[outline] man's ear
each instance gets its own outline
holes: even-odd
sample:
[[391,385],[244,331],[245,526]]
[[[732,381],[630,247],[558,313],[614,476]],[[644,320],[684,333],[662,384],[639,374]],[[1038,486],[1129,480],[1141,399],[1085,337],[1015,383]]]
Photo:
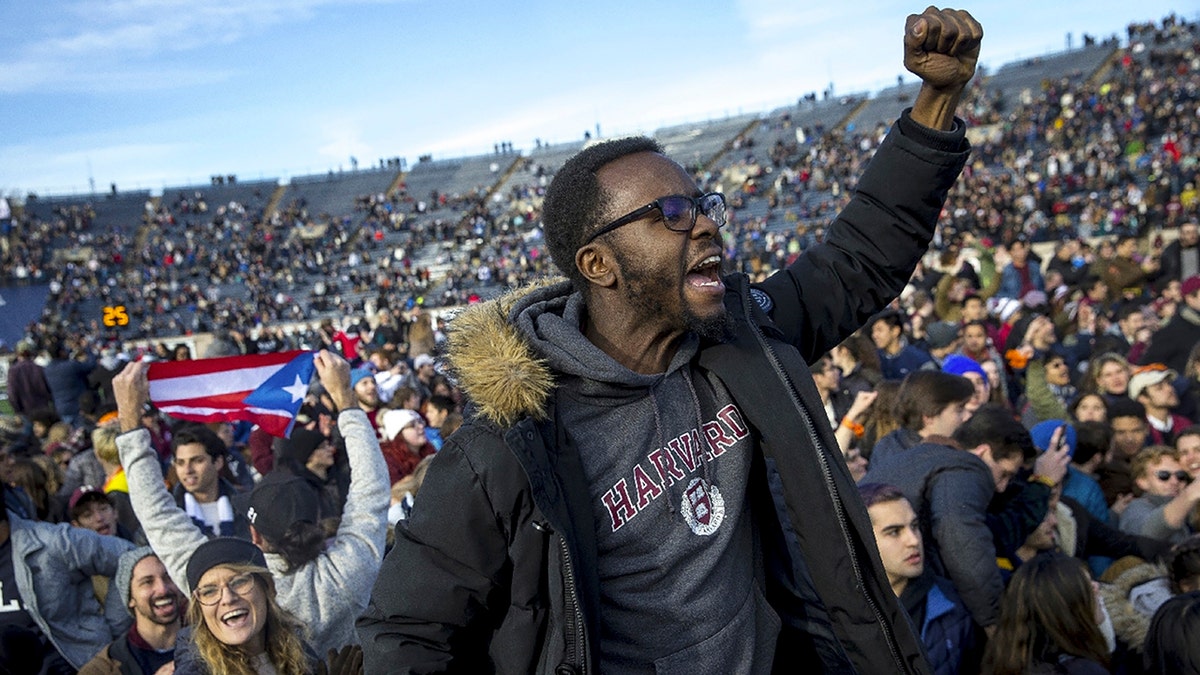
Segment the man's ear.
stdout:
[[576,253],[575,260],[577,268],[588,282],[604,288],[608,288],[614,285],[617,279],[614,267],[615,260],[607,246],[593,242],[584,246]]
[[989,443],[983,443],[973,448],[966,449],[967,451],[985,461],[985,463],[989,463],[992,458],[992,449]]

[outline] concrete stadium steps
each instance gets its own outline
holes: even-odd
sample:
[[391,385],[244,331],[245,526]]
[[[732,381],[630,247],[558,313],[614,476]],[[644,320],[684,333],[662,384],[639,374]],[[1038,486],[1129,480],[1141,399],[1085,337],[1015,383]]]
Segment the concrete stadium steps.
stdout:
[[293,177],[279,202],[281,207],[287,208],[299,199],[304,199],[310,219],[321,219],[325,216],[334,217],[354,213],[355,199],[362,195],[386,193],[399,171],[392,169],[369,169],[346,172],[336,172]]
[[51,221],[59,218],[54,209],[61,207],[68,209],[72,207],[91,208],[95,214],[88,232],[99,233],[117,231],[131,238],[142,222],[145,211],[145,203],[151,199],[150,191],[145,191],[119,192],[115,195],[109,194],[100,194],[85,196],[43,197],[27,200],[25,206],[26,212],[43,221]]
[[706,167],[725,150],[727,144],[731,142],[751,123],[758,119],[758,114],[748,114],[719,120],[691,123],[658,129],[651,136],[663,146],[664,153],[689,168]]
[[1099,44],[1094,46],[1047,56],[1026,59],[1003,66],[986,80],[988,89],[1001,92],[1006,103],[1005,110],[1010,110],[1019,105],[1021,91],[1028,89],[1036,96],[1045,81],[1067,79],[1077,82],[1087,79],[1109,59],[1118,48],[1112,44]]
[[[264,180],[220,185],[203,184],[188,186],[166,187],[162,191],[161,203],[167,206],[178,217],[211,218],[220,206],[226,206],[235,201],[239,203],[245,208],[248,220],[261,216],[271,197],[278,186],[278,180]],[[206,214],[191,213],[183,215],[173,208],[182,195],[190,201],[195,199],[197,192],[201,195],[209,208]]]

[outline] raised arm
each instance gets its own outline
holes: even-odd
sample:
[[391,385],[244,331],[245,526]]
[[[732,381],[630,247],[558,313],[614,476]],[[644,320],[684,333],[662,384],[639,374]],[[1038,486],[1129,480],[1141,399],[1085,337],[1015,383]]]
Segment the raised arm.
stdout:
[[946,131],[952,129],[954,115],[963,90],[974,74],[984,30],[967,11],[949,9],[939,10],[931,6],[919,15],[910,15],[907,20],[904,43],[905,51],[904,63],[908,70],[922,79],[922,85],[911,112],[912,120],[928,128]]
[[118,405],[118,418],[122,433],[116,441],[128,482],[130,499],[135,514],[141,523],[148,542],[163,563],[171,577],[185,595],[190,593],[186,573],[187,562],[194,550],[207,539],[186,513],[178,506],[166,488],[159,460],[151,446],[149,431],[140,425],[140,411],[149,398],[149,387],[147,377],[148,364],[131,361],[113,380],[114,395]]

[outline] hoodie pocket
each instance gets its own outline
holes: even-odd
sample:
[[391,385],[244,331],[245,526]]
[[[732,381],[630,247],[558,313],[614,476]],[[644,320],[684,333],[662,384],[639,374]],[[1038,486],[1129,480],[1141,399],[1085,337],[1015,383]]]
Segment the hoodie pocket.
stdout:
[[655,661],[655,672],[660,675],[692,674],[698,672],[743,673],[747,674],[770,673],[777,639],[781,625],[779,617],[770,606],[755,583],[742,605],[729,624],[710,637],[698,643]]

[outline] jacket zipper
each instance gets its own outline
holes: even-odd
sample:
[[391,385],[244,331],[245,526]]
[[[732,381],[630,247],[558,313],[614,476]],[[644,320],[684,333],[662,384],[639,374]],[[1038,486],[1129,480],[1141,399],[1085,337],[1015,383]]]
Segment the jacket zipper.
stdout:
[[784,382],[793,405],[800,413],[819,462],[826,485],[852,566],[856,580],[868,605],[874,614],[884,633],[885,638],[894,661],[902,672],[906,670],[890,625],[885,619],[880,608],[867,590],[861,566],[849,533],[849,525],[843,506],[838,498],[837,491],[827,457],[820,450],[820,442],[811,418],[800,399],[794,382],[782,364],[777,354],[753,318],[748,302],[753,301],[742,293],[742,304],[746,319],[759,343],[764,349],[775,372]]
[[561,536],[558,537],[564,564],[563,563],[564,584],[570,612],[573,619],[573,631],[575,640],[567,649],[568,661],[578,665],[580,674],[587,675],[586,640],[584,618],[579,604],[573,567],[571,562],[569,550],[565,537]]

